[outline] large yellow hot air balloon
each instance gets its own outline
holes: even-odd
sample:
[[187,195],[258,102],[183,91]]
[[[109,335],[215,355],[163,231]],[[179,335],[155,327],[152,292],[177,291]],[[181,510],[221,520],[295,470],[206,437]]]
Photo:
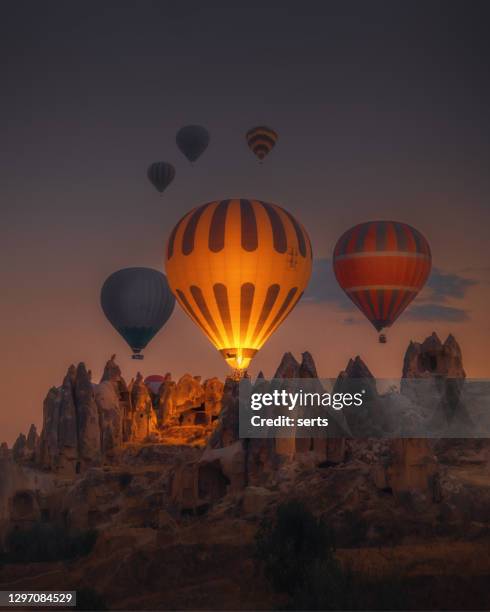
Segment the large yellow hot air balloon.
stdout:
[[177,224],[170,235],[166,256],[166,272],[171,289],[185,311],[203,331],[235,371],[246,370],[252,358],[292,310],[300,298],[310,278],[312,263],[312,252],[310,240],[304,228],[290,213],[277,205],[249,199],[229,199],[205,204],[190,211]]

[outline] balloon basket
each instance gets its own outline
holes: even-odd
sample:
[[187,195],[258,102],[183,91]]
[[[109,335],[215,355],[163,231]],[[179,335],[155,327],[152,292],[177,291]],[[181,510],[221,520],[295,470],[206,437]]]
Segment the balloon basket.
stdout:
[[234,381],[239,381],[246,376],[247,372],[246,370],[236,369],[235,368],[232,372],[231,377]]
[[133,354],[132,357],[132,359],[137,360],[142,360],[144,359],[144,355],[140,354]]
[[387,338],[385,334],[380,334],[378,340],[380,344],[386,344],[387,342]]

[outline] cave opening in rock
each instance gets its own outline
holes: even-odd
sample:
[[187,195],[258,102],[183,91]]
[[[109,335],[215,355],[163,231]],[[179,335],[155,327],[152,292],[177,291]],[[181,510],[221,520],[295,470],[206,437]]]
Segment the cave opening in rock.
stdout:
[[418,356],[418,365],[420,370],[424,371],[433,372],[437,371],[438,365],[438,361],[436,353],[425,353]]
[[19,492],[15,494],[12,504],[13,513],[16,517],[20,518],[29,516],[33,514],[34,510],[34,500],[31,494],[27,492]]
[[209,464],[204,465],[199,468],[199,482],[198,486],[199,490],[199,498],[214,501],[226,496],[227,488],[230,483],[229,479],[224,475],[219,463],[220,462],[214,462]]

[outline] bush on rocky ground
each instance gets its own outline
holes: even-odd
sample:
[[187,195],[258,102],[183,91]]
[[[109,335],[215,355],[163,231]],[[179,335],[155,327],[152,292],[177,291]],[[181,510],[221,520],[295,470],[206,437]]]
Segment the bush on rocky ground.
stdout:
[[6,536],[5,551],[2,556],[3,563],[14,563],[47,562],[72,559],[84,556],[90,553],[97,539],[97,530],[75,531],[69,531],[66,527],[36,523],[31,527],[27,529],[14,529]]

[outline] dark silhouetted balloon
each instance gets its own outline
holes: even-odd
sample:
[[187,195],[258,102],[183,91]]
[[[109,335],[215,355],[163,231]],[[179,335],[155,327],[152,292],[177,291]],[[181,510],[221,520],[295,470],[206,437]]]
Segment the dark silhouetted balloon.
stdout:
[[148,178],[159,192],[163,192],[175,178],[175,168],[170,163],[164,162],[154,162],[148,167],[147,174]]
[[204,127],[196,125],[189,125],[183,127],[177,132],[176,141],[178,147],[188,160],[192,162],[197,160],[208,147],[210,140],[210,136],[208,131]]
[[278,134],[271,128],[264,126],[258,126],[250,129],[246,134],[247,144],[252,151],[259,159],[261,161],[268,155],[275,145],[278,139]]
[[164,274],[153,269],[139,267],[137,268],[126,268],[113,273],[106,280],[102,288],[100,298],[102,308],[108,320],[124,339],[132,349],[134,359],[143,359],[141,352],[169,319],[174,309],[175,299],[170,289]]

